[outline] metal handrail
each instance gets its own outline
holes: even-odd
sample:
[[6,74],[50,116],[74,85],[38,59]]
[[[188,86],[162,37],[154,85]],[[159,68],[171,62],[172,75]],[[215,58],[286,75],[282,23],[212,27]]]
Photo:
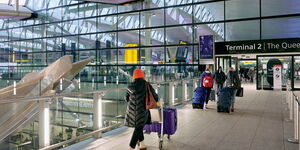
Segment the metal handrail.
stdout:
[[76,137],[62,142],[58,143],[48,146],[45,147],[39,150],[49,150],[63,146],[75,141],[79,140],[95,135],[100,133],[111,129],[119,126],[123,124],[124,123],[120,123],[107,127],[96,130],[86,134],[79,136]]
[[[54,98],[60,98],[77,95],[95,94],[105,93],[106,92],[114,90],[120,90],[128,88],[126,87],[119,87],[117,88],[110,88],[98,90],[92,91],[79,92],[75,92],[60,94],[51,95],[41,96],[37,96],[25,98],[20,98],[10,99],[0,100],[0,104],[13,103],[29,101],[39,101],[50,100]],[[174,82],[178,82],[194,80],[197,78],[194,78],[192,79],[178,80],[166,82],[152,82],[153,85],[159,85],[166,84]]]
[[293,90],[292,92],[293,96],[294,96],[296,101],[298,104],[299,105],[300,105],[299,96],[297,96],[294,92]]

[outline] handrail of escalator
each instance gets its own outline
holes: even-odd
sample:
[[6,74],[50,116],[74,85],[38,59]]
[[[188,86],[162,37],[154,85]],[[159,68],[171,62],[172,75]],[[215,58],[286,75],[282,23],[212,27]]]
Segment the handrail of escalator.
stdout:
[[[8,99],[0,100],[0,104],[10,103],[14,103],[28,101],[40,101],[51,100],[54,98],[61,98],[71,96],[79,95],[94,94],[98,94],[103,93],[114,90],[123,90],[127,88],[128,87],[119,87],[117,88],[110,88],[98,90],[92,91],[79,92],[75,92],[59,94],[52,95],[40,96],[28,97],[24,98],[20,98]],[[171,83],[184,82],[194,80],[199,78],[191,78],[193,79],[176,80],[172,81],[160,82],[152,82],[150,83],[154,86],[158,86]]]

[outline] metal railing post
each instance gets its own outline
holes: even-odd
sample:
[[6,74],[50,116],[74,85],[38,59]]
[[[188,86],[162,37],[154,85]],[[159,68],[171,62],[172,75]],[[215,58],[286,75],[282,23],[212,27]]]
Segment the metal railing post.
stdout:
[[38,130],[39,136],[39,148],[43,148],[50,145],[50,103],[47,101],[39,101],[39,132]]
[[182,95],[183,101],[187,101],[188,99],[187,86],[187,82],[186,81],[182,81]]
[[[98,130],[102,128],[102,96],[104,96],[100,93],[96,93],[94,94],[93,95],[93,128],[94,130]],[[101,132],[98,132],[100,133],[96,135],[95,138],[101,138]]]
[[295,98],[294,97],[292,94],[292,103],[293,107],[292,105],[294,124],[294,136],[293,138],[289,138],[288,141],[292,143],[299,143],[299,134],[298,136],[299,128],[299,113],[298,115],[299,111],[299,106],[297,101],[293,99]]
[[193,81],[193,90],[197,88],[197,81],[199,80],[195,79]]
[[[298,104],[296,100],[292,101],[294,102],[294,139],[298,141],[299,137],[298,139],[298,120],[299,118],[298,114],[299,108]],[[296,99],[295,96],[294,98]]]
[[287,82],[286,87],[286,102],[288,105],[289,107],[289,84]]
[[294,105],[293,100],[293,93],[292,93],[290,88],[289,95],[290,95],[289,100],[289,119],[292,120],[294,119],[293,116],[294,118],[293,114],[293,110],[294,108],[293,103]]
[[169,85],[169,98],[170,102],[169,100],[169,105],[172,106],[175,104],[175,83],[174,82],[170,82]]

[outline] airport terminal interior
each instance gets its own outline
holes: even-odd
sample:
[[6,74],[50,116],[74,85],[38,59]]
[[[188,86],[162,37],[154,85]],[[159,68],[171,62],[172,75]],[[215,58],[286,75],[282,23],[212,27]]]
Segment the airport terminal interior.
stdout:
[[[144,73],[144,79],[152,85],[158,95],[160,104],[159,108],[167,109],[171,108],[177,111],[176,124],[177,131],[170,135],[160,135],[161,131],[168,127],[164,125],[165,111],[160,122],[159,132],[144,132],[147,149],[184,150],[299,150],[300,129],[300,114],[298,97],[300,93],[300,0],[294,0],[0,0],[0,150],[48,150],[52,149],[73,150],[120,150],[129,149],[129,144],[133,129],[124,125],[127,107],[126,96],[130,83],[134,81],[132,72],[139,67]],[[205,85],[200,81],[205,70],[209,69],[214,78],[220,66],[226,75],[233,68],[239,78],[243,92],[235,98],[235,112],[223,113],[217,112],[222,88],[218,88],[215,82],[207,105],[201,109],[193,109],[194,90]],[[140,149],[138,144],[135,149]]]

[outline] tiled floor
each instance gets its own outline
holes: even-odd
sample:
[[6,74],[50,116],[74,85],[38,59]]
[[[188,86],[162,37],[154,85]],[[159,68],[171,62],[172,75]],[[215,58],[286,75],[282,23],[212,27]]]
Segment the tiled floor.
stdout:
[[[284,120],[288,118],[285,101],[285,92],[277,91],[256,91],[254,85],[244,85],[245,91],[243,98],[237,98],[236,103],[236,112],[229,114],[216,112],[216,102],[210,102],[207,110],[193,110],[189,104],[178,110],[178,129],[176,134],[172,135],[170,140],[164,139],[164,149],[171,150],[294,150],[298,149],[298,145],[289,143],[287,142],[287,138],[292,137],[293,134],[292,129],[293,129],[292,122],[287,122]],[[90,139],[84,142],[76,144],[64,149],[82,149],[105,150],[124,150],[128,149],[129,141],[132,133],[132,129],[124,127],[111,132],[113,133],[100,139]],[[158,150],[158,138],[156,134],[153,133],[149,135],[145,135],[145,142],[148,146],[148,150]]]

